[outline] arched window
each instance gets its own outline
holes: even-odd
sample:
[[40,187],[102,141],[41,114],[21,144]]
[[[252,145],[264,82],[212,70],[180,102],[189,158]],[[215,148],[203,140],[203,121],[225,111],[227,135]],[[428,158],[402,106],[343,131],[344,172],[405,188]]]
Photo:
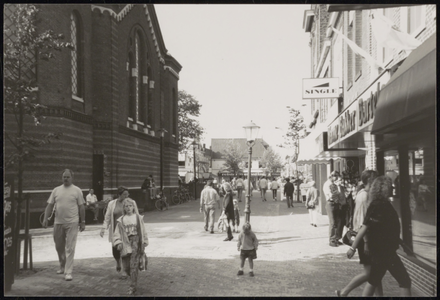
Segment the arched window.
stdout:
[[146,126],[148,118],[147,116],[148,106],[148,88],[149,76],[146,71],[146,67],[148,63],[148,54],[146,49],[145,40],[141,30],[137,27],[132,33],[129,39],[129,75],[129,117],[133,123],[143,126]]
[[71,83],[72,99],[77,101],[84,102],[83,79],[83,75],[82,64],[83,66],[82,57],[82,31],[81,24],[79,16],[75,11],[71,15],[70,31],[71,35],[71,43],[73,48],[71,51]]

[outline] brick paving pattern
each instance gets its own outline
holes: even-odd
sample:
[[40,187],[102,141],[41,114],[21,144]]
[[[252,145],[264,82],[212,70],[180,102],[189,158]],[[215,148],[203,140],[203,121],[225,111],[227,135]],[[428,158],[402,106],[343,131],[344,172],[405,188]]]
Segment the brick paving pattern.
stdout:
[[[319,216],[317,229],[309,225],[307,212],[303,205],[295,202],[295,209],[288,209],[285,202],[262,202],[255,193],[252,205],[251,223],[256,234],[260,241],[258,256],[254,263],[255,278],[249,276],[248,262],[246,262],[243,276],[237,276],[239,261],[239,253],[236,248],[236,238],[231,242],[222,242],[227,234],[217,232],[210,234],[203,230],[203,215],[198,212],[199,204],[195,201],[171,207],[169,211],[161,212],[147,212],[144,217],[150,242],[146,250],[149,257],[148,270],[139,274],[137,295],[147,296],[178,296],[182,297],[201,296],[255,296],[324,297],[335,296],[335,290],[340,289],[362,270],[357,258],[350,260],[346,258],[347,246],[333,248],[328,246],[328,217]],[[28,271],[16,277],[11,291],[5,296],[117,296],[126,295],[129,284],[128,280],[121,280],[115,269],[115,262],[111,255],[111,247],[106,235],[103,239],[99,237],[99,225],[85,227],[86,231],[79,235],[76,249],[73,281],[66,282],[63,275],[57,275],[58,265],[56,253],[51,236],[51,230],[33,229],[34,267],[36,272]],[[398,283],[387,273],[383,281],[384,296],[400,296]],[[358,297],[362,295],[363,286],[353,290],[350,296]],[[424,296],[421,292],[413,288],[413,296]]]

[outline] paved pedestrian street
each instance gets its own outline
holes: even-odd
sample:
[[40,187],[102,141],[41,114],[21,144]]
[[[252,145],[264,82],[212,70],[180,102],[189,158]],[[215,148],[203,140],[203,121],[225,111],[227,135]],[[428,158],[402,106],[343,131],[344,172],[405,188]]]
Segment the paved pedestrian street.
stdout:
[[[203,216],[199,211],[199,203],[195,201],[171,207],[168,211],[161,212],[157,211],[146,212],[144,216],[150,244],[146,249],[149,259],[148,270],[139,274],[137,295],[148,296],[253,296],[290,296],[294,297],[313,296],[335,296],[335,290],[340,289],[362,270],[356,255],[351,261],[346,258],[347,245],[334,248],[328,246],[328,220],[326,216],[319,216],[317,228],[310,226],[307,211],[302,203],[294,203],[294,208],[288,209],[286,202],[273,202],[267,193],[267,202],[261,202],[258,192],[254,192],[253,200],[251,204],[251,225],[260,242],[254,266],[255,277],[250,277],[246,261],[243,276],[237,276],[239,261],[239,253],[237,249],[237,232],[231,242],[225,242],[226,233],[219,233],[216,227],[213,235],[203,229]],[[78,237],[73,275],[73,281],[65,281],[63,275],[57,275],[58,265],[57,257],[50,229],[33,229],[33,249],[34,271],[21,272],[16,278],[11,290],[5,296],[113,296],[126,295],[129,281],[119,279],[107,234],[102,239],[99,235],[100,225],[89,225]],[[399,296],[399,287],[393,278],[387,273],[383,280],[384,296]],[[361,296],[363,285],[352,292],[350,296]],[[420,292],[413,287],[413,296],[423,296]],[[244,201],[239,203],[242,213],[244,209]],[[220,212],[216,211],[216,220]],[[242,215],[241,222],[245,221]]]

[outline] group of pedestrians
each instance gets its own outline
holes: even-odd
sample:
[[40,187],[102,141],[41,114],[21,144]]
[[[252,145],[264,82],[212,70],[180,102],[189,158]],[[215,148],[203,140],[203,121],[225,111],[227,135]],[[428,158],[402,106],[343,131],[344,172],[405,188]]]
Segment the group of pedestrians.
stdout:
[[[354,205],[348,205],[348,199],[354,191],[345,189],[340,182],[339,172],[332,172],[328,180],[323,184],[323,189],[327,202],[326,206],[329,219],[329,240],[330,246],[336,247],[343,243],[338,240],[342,238],[342,230],[345,225],[357,236],[347,252],[347,256],[350,260],[357,250],[360,262],[363,266],[363,272],[355,276],[344,288],[335,291],[338,297],[346,297],[355,288],[367,282],[363,292],[363,296],[383,296],[381,281],[387,270],[397,280],[404,296],[410,296],[411,281],[404,266],[396,252],[400,242],[400,223],[396,212],[388,199],[393,191],[389,178],[385,176],[379,176],[375,170],[365,170],[361,176],[361,183],[356,190]],[[353,208],[352,218],[347,217],[347,209],[349,211]],[[348,220],[345,224],[342,220]]]
[[[112,244],[112,252],[116,262],[116,272],[122,272],[121,279],[125,279],[130,275],[130,285],[128,289],[128,294],[135,295],[139,269],[145,269],[146,258],[144,249],[149,243],[142,216],[140,215],[135,201],[129,198],[128,188],[118,187],[118,198],[109,202],[100,235],[103,238],[105,230],[109,228],[109,240]],[[74,173],[69,169],[65,169],[62,174],[63,185],[54,188],[48,200],[42,227],[47,228],[49,215],[55,214],[53,236],[60,266],[56,274],[64,274],[66,282],[73,280],[73,266],[78,230],[81,232],[85,230],[85,203],[81,189],[73,184]],[[91,189],[87,198],[89,205],[98,202]]]
[[[238,227],[240,224],[240,210],[238,204],[238,202],[242,200],[233,199],[234,192],[231,184],[224,179],[220,188],[224,197],[222,203],[222,214],[221,218],[224,217],[227,225],[227,236],[223,241],[231,241],[234,237],[231,232],[238,232]],[[250,271],[249,272],[249,276],[254,277],[253,266],[253,260],[257,258],[258,240],[255,234],[251,229],[251,225],[246,221],[238,237],[237,247],[240,252],[240,266],[237,275],[244,275],[243,269],[246,259],[248,259]],[[215,211],[216,207],[221,208],[220,197],[213,185],[213,181],[209,180],[208,181],[201,193],[200,200],[200,212],[204,214],[204,229],[212,234],[214,233]],[[240,198],[243,187],[246,182],[240,176],[235,182],[237,189],[237,196]]]

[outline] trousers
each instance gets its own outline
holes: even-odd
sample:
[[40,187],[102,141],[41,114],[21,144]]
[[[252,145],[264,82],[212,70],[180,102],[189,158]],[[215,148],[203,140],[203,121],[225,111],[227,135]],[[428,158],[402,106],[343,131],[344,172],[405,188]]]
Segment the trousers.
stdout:
[[213,206],[205,206],[204,209],[204,216],[205,228],[209,228],[209,230],[213,231],[215,219],[215,207]]
[[54,241],[60,264],[60,268],[65,270],[63,274],[71,274],[73,270],[74,258],[76,244],[79,224],[75,222],[76,223],[58,224],[54,224],[54,228],[53,235]]
[[133,235],[128,237],[132,249],[132,253],[122,258],[123,263],[123,267],[125,271],[130,277],[130,288],[135,289],[136,289],[137,285],[139,268],[139,263],[141,255],[141,252],[139,248],[139,236],[137,235]]
[[337,235],[338,225],[340,221],[338,204],[336,204],[332,202],[327,201],[326,206],[326,208],[329,220],[329,241],[330,243],[334,243],[338,240]]

